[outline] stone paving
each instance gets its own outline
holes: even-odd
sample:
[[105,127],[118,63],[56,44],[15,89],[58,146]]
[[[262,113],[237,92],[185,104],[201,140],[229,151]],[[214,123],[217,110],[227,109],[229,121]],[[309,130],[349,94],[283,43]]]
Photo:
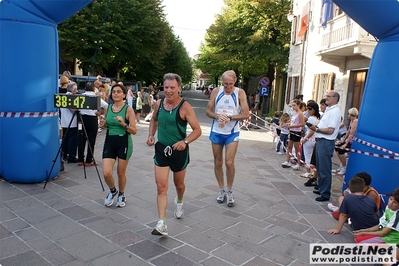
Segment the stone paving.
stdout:
[[[305,179],[298,176],[304,170],[296,171],[282,168],[283,156],[275,154],[272,144],[271,134],[261,130],[242,131],[236,159],[236,176],[234,186],[236,205],[231,208],[216,202],[218,188],[213,171],[213,158],[208,138],[210,121],[205,115],[205,109],[208,99],[197,91],[184,92],[184,97],[193,105],[203,130],[202,136],[190,146],[191,163],[188,167],[186,178],[186,191],[184,199],[184,218],[179,220],[173,218],[175,192],[172,177],[169,183],[167,221],[169,237],[151,236],[151,231],[157,222],[156,189],[153,174],[153,147],[148,147],[145,142],[148,134],[148,123],[138,124],[138,132],[134,138],[134,152],[127,170],[128,182],[126,190],[127,204],[125,208],[105,207],[103,203],[108,189],[103,181],[106,192],[101,188],[102,172],[101,155],[105,132],[99,133],[95,149],[95,157],[98,162],[99,177],[94,167],[86,168],[86,179],[84,169],[76,164],[65,164],[66,171],[62,172],[43,189],[43,184],[16,184],[0,179],[0,266],[27,265],[31,266],[60,265],[68,266],[91,265],[205,265],[246,265],[309,265],[309,243],[353,243],[350,227],[346,224],[340,235],[328,235],[327,230],[335,227],[336,223],[325,204],[314,201],[316,195],[312,193],[313,188],[303,186]],[[341,190],[342,177],[334,177],[332,202],[336,202]]]

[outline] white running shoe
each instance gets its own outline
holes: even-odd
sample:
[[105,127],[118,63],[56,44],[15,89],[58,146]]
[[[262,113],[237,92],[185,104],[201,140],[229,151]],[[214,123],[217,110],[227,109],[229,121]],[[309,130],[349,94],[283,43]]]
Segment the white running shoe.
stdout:
[[116,207],[125,207],[126,205],[126,199],[124,195],[124,194],[120,195],[119,195],[117,200]]
[[339,209],[339,207],[332,203],[328,203],[327,205],[328,209],[332,212],[338,211]]
[[340,175],[345,175],[346,171],[346,166],[343,166],[340,170],[340,171],[336,173]]
[[305,178],[309,178],[313,176],[310,172],[306,172],[306,173],[300,175],[300,176]]
[[163,220],[159,220],[156,226],[152,231],[151,234],[154,235],[166,236],[168,235],[167,226],[165,225]]
[[183,202],[181,203],[177,203],[177,198],[175,198],[176,210],[175,208],[174,214],[175,218],[180,219],[182,218],[184,214],[183,207]]
[[342,167],[342,163],[341,163],[338,169],[332,170],[332,173],[339,173],[337,172],[341,171]]
[[276,152],[277,155],[282,155],[284,153],[280,152]]
[[114,197],[118,194],[118,191],[117,190],[113,193],[110,191],[106,198],[105,197],[104,205],[110,207],[108,206],[112,206]]
[[301,167],[297,164],[294,165],[290,167],[294,170],[299,170]]
[[235,205],[235,201],[233,195],[233,191],[229,190],[226,194],[227,198],[227,206],[229,207],[233,207]]
[[224,202],[226,198],[226,193],[224,189],[222,189],[221,191],[220,189],[219,196],[217,198],[217,202],[220,204]]
[[289,168],[293,165],[289,162],[286,161],[281,164],[283,168]]

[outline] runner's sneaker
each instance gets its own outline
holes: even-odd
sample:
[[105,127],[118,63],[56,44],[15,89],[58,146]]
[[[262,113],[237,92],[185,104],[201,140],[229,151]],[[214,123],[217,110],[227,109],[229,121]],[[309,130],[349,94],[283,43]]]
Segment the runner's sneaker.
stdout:
[[341,172],[342,164],[343,163],[341,163],[338,169],[332,170],[332,173],[338,173],[340,170]]
[[165,225],[163,220],[159,220],[156,226],[152,231],[151,234],[154,235],[167,236],[168,234],[167,230],[167,226]]
[[346,171],[346,166],[342,166],[344,167],[341,167],[340,171],[336,173],[339,175],[345,175]]
[[294,165],[290,167],[294,170],[299,170],[301,167],[297,164]]
[[179,203],[177,203],[177,198],[175,198],[176,208],[174,212],[174,214],[175,218],[180,219],[182,218],[184,214],[183,207],[183,202]]
[[283,168],[289,168],[293,165],[289,162],[286,161],[281,164]]
[[226,193],[224,189],[222,189],[223,190],[220,190],[218,198],[217,196],[217,201],[219,204],[224,203],[224,202],[226,198]]
[[126,203],[126,199],[124,195],[125,194],[120,194],[118,197],[117,204],[116,202],[116,207],[125,207]]
[[235,203],[233,195],[233,191],[229,190],[231,191],[229,191],[226,193],[227,199],[227,205],[228,207],[232,207],[236,204]]
[[114,193],[111,192],[111,190],[105,199],[104,204],[104,205],[110,207],[108,206],[112,206],[114,197],[118,194],[118,192],[116,189]]
[[284,154],[281,152],[276,152],[276,154],[280,155]]
[[330,211],[334,212],[339,210],[339,207],[332,203],[328,203],[327,206]]

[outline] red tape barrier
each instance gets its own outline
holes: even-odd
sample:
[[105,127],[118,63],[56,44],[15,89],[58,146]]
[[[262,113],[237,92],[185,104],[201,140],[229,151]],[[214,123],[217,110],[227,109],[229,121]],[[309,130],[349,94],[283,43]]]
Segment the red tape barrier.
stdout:
[[0,117],[17,118],[31,118],[44,117],[48,117],[57,116],[58,114],[58,112],[0,112]]

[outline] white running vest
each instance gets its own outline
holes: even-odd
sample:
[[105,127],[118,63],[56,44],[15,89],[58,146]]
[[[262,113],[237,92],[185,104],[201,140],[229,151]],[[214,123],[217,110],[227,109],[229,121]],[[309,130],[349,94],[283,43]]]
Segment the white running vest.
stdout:
[[[239,103],[239,99],[238,94],[240,89],[236,87],[233,93],[229,95],[225,95],[223,86],[221,86],[215,100],[215,114],[225,114],[228,116],[232,116],[240,114],[241,110]],[[211,128],[211,131],[217,133],[226,135],[238,132],[240,131],[239,121],[235,120],[227,122],[223,127],[219,127],[219,123],[217,120],[213,120]]]

